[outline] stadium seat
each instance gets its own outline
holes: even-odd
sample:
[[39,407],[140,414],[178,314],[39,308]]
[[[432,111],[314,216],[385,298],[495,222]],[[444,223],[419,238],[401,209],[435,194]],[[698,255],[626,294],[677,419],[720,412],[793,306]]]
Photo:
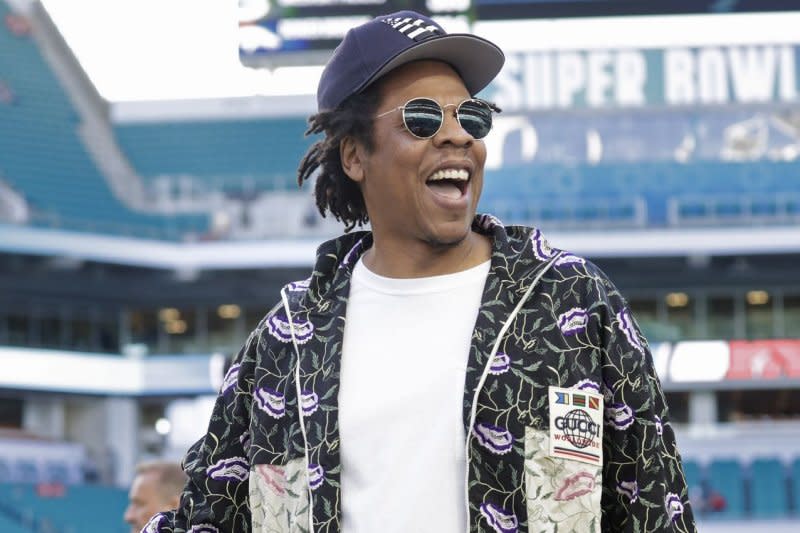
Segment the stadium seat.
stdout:
[[[19,100],[9,105],[0,103],[0,176],[25,199],[31,209],[33,225],[99,233],[160,237],[179,240],[189,231],[195,236],[207,234],[210,226],[208,216],[195,214],[164,215],[135,212],[113,194],[108,183],[90,156],[79,134],[81,118],[61,84],[44,58],[33,37],[14,37],[5,27],[0,27],[0,71],[3,81],[12,87]],[[0,2],[0,18],[9,12],[4,3]],[[42,157],[42,147],[47,147],[47,156]]]
[[687,200],[679,200],[678,209],[679,218],[683,220],[702,219],[708,217],[708,209],[704,202]]
[[702,496],[702,487],[703,477],[700,464],[696,460],[685,459],[683,462],[683,467],[690,498],[693,508],[700,508],[700,499]]
[[[49,531],[83,533],[120,533],[126,530],[122,518],[127,502],[127,494],[125,490],[111,487],[88,485],[67,486],[63,496],[45,497],[38,495],[36,484],[0,484],[0,503],[13,507],[18,516],[25,522],[35,523],[37,532]],[[0,532],[15,531],[4,529],[0,521]],[[24,529],[20,533],[31,533]],[[0,518],[4,514],[0,508]],[[82,511],[76,513],[76,508]]]
[[719,459],[710,461],[708,469],[708,481],[710,488],[719,493],[725,499],[725,509],[715,512],[715,517],[742,518],[746,512],[743,469],[738,460],[728,459]]
[[795,515],[800,515],[800,457],[796,457],[791,463],[790,474],[790,484],[791,506],[794,511]]
[[22,525],[8,517],[4,516],[0,511],[0,530],[4,533],[34,533],[33,530],[23,527]]
[[10,465],[8,461],[4,458],[0,458],[0,483],[9,482],[12,480],[12,470]]
[[716,217],[727,219],[740,219],[746,215],[740,202],[732,200],[718,202],[715,206],[714,213]]
[[751,203],[750,210],[753,217],[757,219],[763,219],[767,220],[770,218],[778,217],[780,215],[778,205],[774,199],[768,198],[756,198]]
[[753,518],[774,518],[783,517],[789,513],[789,498],[784,467],[778,458],[760,458],[753,461],[751,465],[751,510]]

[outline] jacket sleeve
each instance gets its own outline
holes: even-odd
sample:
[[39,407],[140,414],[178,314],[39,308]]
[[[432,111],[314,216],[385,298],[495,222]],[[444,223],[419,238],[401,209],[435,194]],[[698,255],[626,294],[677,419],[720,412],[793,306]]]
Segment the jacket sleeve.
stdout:
[[602,531],[615,533],[696,532],[685,479],[665,400],[650,350],[622,296],[602,272],[596,270],[595,281],[602,321],[600,336],[604,402]]
[[177,510],[154,515],[141,533],[248,533],[251,529],[251,518],[248,499],[250,466],[247,451],[254,374],[260,328],[253,332],[228,369],[213,410],[206,434],[189,449],[183,460],[183,467],[188,479]]

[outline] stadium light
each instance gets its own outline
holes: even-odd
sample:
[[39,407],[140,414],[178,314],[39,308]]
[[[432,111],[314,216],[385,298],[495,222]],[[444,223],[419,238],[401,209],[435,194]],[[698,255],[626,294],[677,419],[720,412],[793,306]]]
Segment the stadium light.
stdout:
[[217,310],[217,313],[220,318],[227,319],[235,319],[239,317],[241,313],[241,309],[238,305],[234,304],[227,304],[223,305],[220,305]]
[[158,311],[158,316],[160,321],[165,322],[169,322],[177,320],[180,318],[180,313],[178,309],[174,308],[164,308]]
[[171,429],[171,422],[167,419],[162,417],[158,419],[155,423],[155,431],[160,435],[164,436],[170,433]]
[[681,292],[674,292],[666,295],[665,299],[667,306],[672,307],[684,307],[688,305],[689,299],[688,294]]
[[752,290],[747,292],[746,296],[746,300],[749,305],[763,305],[769,302],[769,292],[762,290]]

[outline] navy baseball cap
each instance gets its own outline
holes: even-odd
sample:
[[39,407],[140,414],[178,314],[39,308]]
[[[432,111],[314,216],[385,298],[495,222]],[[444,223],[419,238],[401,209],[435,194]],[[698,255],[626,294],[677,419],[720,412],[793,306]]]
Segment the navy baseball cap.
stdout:
[[391,70],[415,60],[432,59],[449,63],[458,73],[472,96],[488,85],[501,69],[505,59],[499,47],[487,40],[471,34],[447,34],[441,26],[428,17],[412,11],[401,11],[396,13],[377,17],[370,21],[349,30],[324,69],[318,87],[317,95],[318,111],[327,111],[335,109],[350,96],[362,91]]

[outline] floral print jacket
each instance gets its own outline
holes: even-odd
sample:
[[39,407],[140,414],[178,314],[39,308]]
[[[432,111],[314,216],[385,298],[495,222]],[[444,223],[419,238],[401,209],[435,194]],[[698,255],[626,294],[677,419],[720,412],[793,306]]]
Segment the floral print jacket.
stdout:
[[[664,399],[649,350],[619,292],[597,267],[580,257],[550,247],[538,229],[503,225],[491,216],[478,215],[472,228],[493,238],[491,265],[472,339],[463,398],[468,472],[464,490],[469,532],[696,532],[679,455]],[[206,435],[189,449],[183,465],[190,478],[178,510],[154,516],[143,531],[150,533],[340,532],[341,516],[340,468],[337,400],[340,357],[351,273],[356,260],[371,244],[371,233],[357,232],[322,244],[311,278],[290,284],[281,291],[281,302],[267,314],[242,348],[226,375]],[[597,465],[551,455],[549,386],[587,393],[602,402],[602,462]],[[420,431],[425,430],[425,412],[420,412]],[[392,376],[374,376],[389,381]]]

